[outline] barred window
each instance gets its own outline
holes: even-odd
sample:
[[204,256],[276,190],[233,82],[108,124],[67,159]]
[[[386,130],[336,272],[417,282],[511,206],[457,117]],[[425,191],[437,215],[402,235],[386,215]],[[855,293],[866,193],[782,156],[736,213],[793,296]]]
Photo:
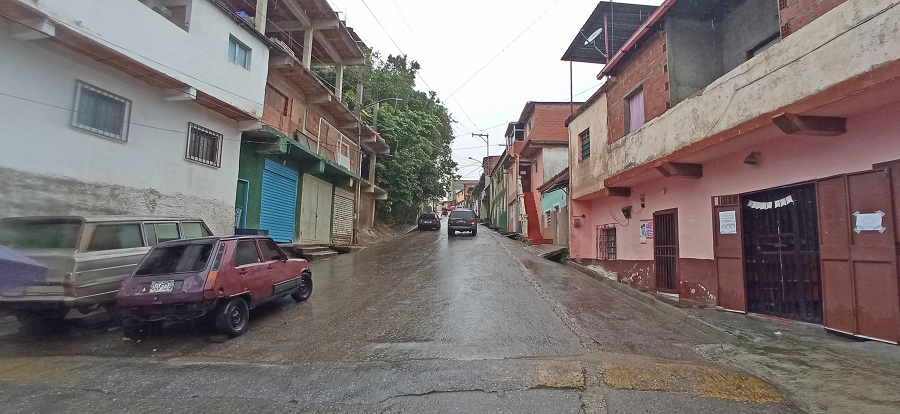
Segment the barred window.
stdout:
[[123,141],[127,141],[127,137],[130,118],[131,101],[122,97],[78,80],[76,84],[75,110],[72,120],[72,126],[98,135]]
[[579,134],[580,141],[581,159],[587,159],[590,155],[590,136],[589,129],[585,129],[582,133]]
[[221,153],[221,147],[223,135],[189,122],[188,139],[186,157],[189,160],[216,167],[220,167]]
[[617,260],[616,237],[616,228],[613,226],[597,226],[597,257],[602,260]]

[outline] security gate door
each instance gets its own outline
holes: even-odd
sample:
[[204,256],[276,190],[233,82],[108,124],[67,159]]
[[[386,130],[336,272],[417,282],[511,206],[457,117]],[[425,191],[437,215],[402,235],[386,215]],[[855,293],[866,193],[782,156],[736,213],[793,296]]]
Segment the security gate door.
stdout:
[[747,311],[814,323],[822,323],[822,299],[819,260],[819,243],[815,185],[811,183],[745,194],[741,198],[741,222],[744,241],[744,272],[746,285]]
[[329,243],[331,239],[332,196],[333,188],[331,184],[308,174],[304,174],[301,200],[300,241],[306,243]]
[[332,238],[335,243],[352,243],[354,210],[354,193],[345,189],[335,187],[334,190],[334,200],[333,231]]
[[262,181],[260,213],[260,229],[267,229],[271,238],[278,242],[289,243],[293,241],[294,234],[295,212],[298,178],[298,172],[266,158],[264,166]]
[[824,324],[826,328],[864,337],[900,343],[900,301],[898,291],[897,256],[895,225],[896,213],[895,208],[897,183],[892,182],[897,176],[900,163],[894,163],[889,168],[844,175],[822,179],[817,183],[821,229],[821,255],[824,298]]
[[660,291],[669,292],[677,292],[677,271],[678,249],[677,210],[667,210],[654,213],[654,253],[656,284],[656,289]]

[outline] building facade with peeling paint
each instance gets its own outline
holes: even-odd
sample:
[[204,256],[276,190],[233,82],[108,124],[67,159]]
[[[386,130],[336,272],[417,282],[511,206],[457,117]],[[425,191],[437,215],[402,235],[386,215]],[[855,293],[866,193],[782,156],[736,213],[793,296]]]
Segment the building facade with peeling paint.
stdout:
[[66,0],[2,0],[0,8],[0,112],[4,127],[0,139],[0,216],[90,214],[193,216],[203,218],[216,234],[232,234],[234,218],[234,194],[242,129],[257,127],[262,113],[268,54],[267,40],[213,1],[201,0],[172,2],[97,0],[89,6]]
[[[815,323],[835,331],[892,342],[900,341],[900,298],[897,265],[900,236],[900,147],[896,134],[900,127],[900,5],[894,0],[842,0],[825,2],[736,0],[724,2],[667,0],[650,14],[639,13],[617,20],[639,22],[625,39],[611,39],[600,77],[608,80],[569,121],[571,207],[571,257],[616,272],[620,281],[685,300],[703,301],[731,311],[756,313]],[[607,28],[602,11],[584,24]]]

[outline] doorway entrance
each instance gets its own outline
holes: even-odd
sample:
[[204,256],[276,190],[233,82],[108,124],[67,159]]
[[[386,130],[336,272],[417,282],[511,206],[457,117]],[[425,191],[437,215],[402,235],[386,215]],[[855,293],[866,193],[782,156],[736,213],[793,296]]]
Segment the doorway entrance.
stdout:
[[741,225],[742,229],[745,284],[748,311],[813,323],[821,323],[823,313],[819,252],[818,218],[815,183],[807,183],[745,194],[741,196]]
[[677,277],[678,243],[677,210],[672,209],[654,213],[653,219],[654,231],[654,256],[656,283],[656,290],[665,292],[677,293]]

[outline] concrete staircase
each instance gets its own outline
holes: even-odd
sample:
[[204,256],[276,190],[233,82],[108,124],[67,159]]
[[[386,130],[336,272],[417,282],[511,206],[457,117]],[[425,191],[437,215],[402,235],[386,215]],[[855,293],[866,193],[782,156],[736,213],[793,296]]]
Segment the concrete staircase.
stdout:
[[310,261],[322,260],[336,256],[340,253],[333,250],[328,246],[324,245],[309,245],[287,244],[279,245],[292,257],[298,257],[306,259]]
[[542,236],[540,221],[541,219],[541,215],[538,211],[535,198],[533,192],[526,192],[523,194],[524,198],[524,203],[527,216],[527,222],[528,236],[524,239],[532,245],[554,244],[552,239],[544,239]]

